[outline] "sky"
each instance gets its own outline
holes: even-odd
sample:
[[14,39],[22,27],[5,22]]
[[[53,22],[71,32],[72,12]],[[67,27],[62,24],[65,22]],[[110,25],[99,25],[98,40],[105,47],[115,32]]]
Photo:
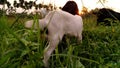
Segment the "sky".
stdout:
[[[106,2],[103,6],[100,2],[97,1],[99,0],[82,0],[84,2],[81,2],[81,0],[73,0],[74,1],[77,3],[79,10],[83,9],[82,8],[82,6],[84,6],[88,8],[88,10],[94,9],[97,8],[103,8],[103,7],[115,9],[113,10],[120,12],[120,7],[118,5],[120,4],[120,0],[106,0]],[[45,5],[46,4],[50,3],[55,4],[55,5],[61,7],[59,6],[63,7],[67,1],[70,1],[68,0],[37,0],[37,3],[43,3],[43,1]],[[14,1],[14,0],[6,0],[9,1],[11,3],[15,2]],[[36,1],[34,0],[24,0],[27,1]],[[17,1],[19,2],[19,0],[15,0]]]
[[[84,6],[88,7],[89,11],[91,9],[95,9],[93,8],[98,7],[100,6],[95,3],[99,0],[83,0],[83,3],[82,5],[81,0],[74,0],[77,4],[79,9],[81,10],[82,8],[82,6],[84,3]],[[43,3],[43,1],[45,5],[46,4],[51,3],[56,5],[57,6],[63,7],[67,1],[70,1],[68,0],[37,0],[37,3]],[[6,0],[11,2],[9,3],[13,3],[14,1],[15,0],[8,0]],[[36,1],[34,0],[24,0],[27,1]],[[19,1],[20,0],[16,0],[18,3]]]

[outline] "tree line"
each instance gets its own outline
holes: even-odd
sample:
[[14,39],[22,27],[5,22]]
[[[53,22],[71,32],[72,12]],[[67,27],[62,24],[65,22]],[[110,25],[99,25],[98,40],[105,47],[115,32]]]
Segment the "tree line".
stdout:
[[36,10],[41,8],[45,8],[49,10],[53,10],[56,9],[56,6],[51,5],[53,4],[44,5],[40,3],[41,4],[36,4],[36,1],[30,1],[28,2],[23,0],[19,0],[19,2],[18,2],[15,0],[14,0],[13,5],[14,6],[11,6],[11,3],[9,1],[5,0],[0,0],[0,4],[3,5],[5,5],[6,4],[8,8],[13,8],[13,7],[18,8],[20,7],[27,10],[32,8],[34,6]]

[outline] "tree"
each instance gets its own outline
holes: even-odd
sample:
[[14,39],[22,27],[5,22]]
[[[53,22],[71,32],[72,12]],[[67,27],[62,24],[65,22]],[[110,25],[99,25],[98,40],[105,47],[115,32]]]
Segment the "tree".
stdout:
[[8,8],[10,8],[11,4],[7,1],[6,3]]
[[39,4],[39,9],[43,7],[43,5],[41,4]]
[[25,5],[25,9],[29,9],[29,4],[26,0],[24,3]]
[[104,4],[108,1],[106,0],[98,0],[97,4],[98,3],[101,3],[105,8],[105,5]]
[[20,4],[19,2],[20,7],[25,9],[24,2],[24,0],[19,0]]
[[106,0],[98,0],[98,2],[102,3],[106,3],[108,1]]
[[33,5],[33,1],[30,1],[29,4],[29,8],[31,9]]
[[14,7],[17,7],[17,1],[15,0],[13,4]]
[[6,0],[0,0],[0,4],[4,6],[6,3],[7,5],[7,6],[9,9],[11,5],[10,2],[9,2]]
[[88,13],[88,7],[87,9],[84,5],[82,8],[82,14],[84,14]]
[[2,4],[2,5],[6,3],[8,1],[6,0],[0,0],[0,4]]

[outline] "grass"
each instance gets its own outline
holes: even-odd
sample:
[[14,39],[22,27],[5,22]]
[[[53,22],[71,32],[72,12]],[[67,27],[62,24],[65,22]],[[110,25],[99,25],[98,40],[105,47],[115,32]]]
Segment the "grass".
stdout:
[[[96,17],[92,15],[91,16],[83,18],[84,23],[83,40],[82,44],[79,43],[76,38],[67,36],[63,40],[58,46],[55,51],[51,56],[50,61],[49,59],[50,67],[51,68],[119,68],[120,66],[120,38],[119,33],[120,35],[120,30],[119,28],[120,24],[118,24],[114,26],[96,26]],[[39,29],[38,30],[28,29],[24,28],[24,25],[23,25],[26,20],[29,20],[26,18],[19,18],[19,20],[18,17],[12,18],[10,18],[4,15],[0,18],[0,68],[42,68],[43,66],[43,61],[42,63],[43,55],[43,51],[45,47],[46,47],[48,43],[45,39],[45,38],[40,36],[42,35]],[[37,15],[36,15],[32,17],[37,24]],[[12,26],[11,28],[11,24],[13,24]]]

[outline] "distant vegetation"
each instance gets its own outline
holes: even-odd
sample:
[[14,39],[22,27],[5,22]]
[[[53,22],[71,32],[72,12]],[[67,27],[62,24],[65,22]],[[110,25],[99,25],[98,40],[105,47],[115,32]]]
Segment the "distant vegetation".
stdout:
[[7,4],[7,7],[10,8],[16,7],[16,8],[20,7],[24,9],[31,9],[33,5],[34,6],[35,6],[36,9],[44,7],[48,8],[49,6],[52,10],[53,6],[52,4],[46,5],[40,4],[36,4],[36,1],[30,1],[28,2],[23,0],[19,0],[19,2],[18,2],[15,0],[14,1],[13,6],[11,6],[11,3],[9,1],[5,0],[0,0],[0,4],[2,5]]

